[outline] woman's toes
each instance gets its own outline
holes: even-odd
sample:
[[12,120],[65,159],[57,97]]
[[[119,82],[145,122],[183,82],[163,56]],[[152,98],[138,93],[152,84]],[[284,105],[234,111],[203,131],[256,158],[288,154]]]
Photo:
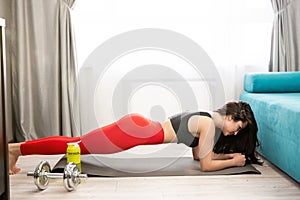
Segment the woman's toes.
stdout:
[[20,168],[14,167],[13,170],[14,174],[16,174],[20,172],[22,170]]
[[9,175],[13,175],[18,173],[22,170],[21,169],[15,166],[11,169],[9,169]]

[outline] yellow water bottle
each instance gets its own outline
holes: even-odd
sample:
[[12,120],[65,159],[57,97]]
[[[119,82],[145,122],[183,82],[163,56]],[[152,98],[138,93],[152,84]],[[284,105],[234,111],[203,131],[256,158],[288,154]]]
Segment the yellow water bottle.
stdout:
[[68,147],[67,148],[67,163],[68,163],[72,162],[76,164],[80,172],[82,172],[81,167],[80,153],[81,153],[80,147],[78,143],[67,143]]

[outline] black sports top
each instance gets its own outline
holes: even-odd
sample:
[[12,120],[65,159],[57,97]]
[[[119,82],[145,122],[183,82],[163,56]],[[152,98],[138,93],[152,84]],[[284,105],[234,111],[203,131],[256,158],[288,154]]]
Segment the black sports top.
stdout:
[[188,126],[188,121],[192,116],[197,115],[206,116],[211,118],[211,116],[209,113],[205,112],[184,112],[170,117],[170,120],[173,128],[177,136],[178,143],[182,143],[190,147],[194,147],[198,146],[199,139],[198,137],[194,137],[192,133],[189,131]]

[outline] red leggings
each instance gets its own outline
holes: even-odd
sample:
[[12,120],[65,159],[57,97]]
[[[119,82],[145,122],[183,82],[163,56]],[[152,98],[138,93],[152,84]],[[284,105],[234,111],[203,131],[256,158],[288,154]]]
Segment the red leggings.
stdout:
[[140,115],[136,114],[129,114],[114,123],[92,131],[80,137],[53,136],[25,142],[21,144],[21,154],[26,155],[39,154],[43,155],[64,154],[66,153],[67,143],[82,141],[79,143],[81,150],[81,154],[104,154],[120,152],[138,145],[153,144],[161,144],[164,140],[164,133],[160,123],[147,119]]

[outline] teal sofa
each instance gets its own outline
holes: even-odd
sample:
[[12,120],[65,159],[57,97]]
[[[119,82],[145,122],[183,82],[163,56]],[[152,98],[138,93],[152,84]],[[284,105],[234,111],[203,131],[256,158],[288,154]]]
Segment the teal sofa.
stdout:
[[249,73],[244,76],[244,91],[240,96],[240,100],[247,102],[251,105],[253,111],[258,125],[258,138],[260,142],[260,146],[257,148],[257,152],[294,179],[300,184],[300,72],[270,72],[268,73]]

